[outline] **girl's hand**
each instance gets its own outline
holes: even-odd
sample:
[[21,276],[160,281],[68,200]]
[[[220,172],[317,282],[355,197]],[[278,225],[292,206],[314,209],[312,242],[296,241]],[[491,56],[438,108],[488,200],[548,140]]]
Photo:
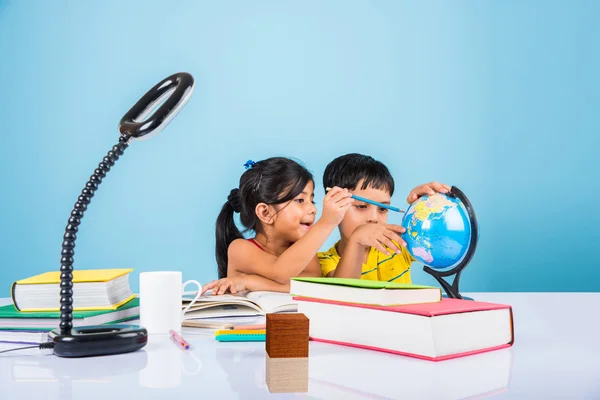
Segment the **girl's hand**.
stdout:
[[336,226],[340,224],[343,219],[346,212],[354,201],[351,197],[351,193],[346,189],[342,189],[338,187],[333,187],[326,195],[323,201],[323,211],[320,219],[324,224]]
[[420,197],[424,195],[433,195],[437,192],[442,193],[449,193],[451,188],[450,186],[445,184],[441,184],[437,182],[431,182],[416,187],[411,191],[407,197],[407,202],[410,204],[417,200]]
[[235,275],[237,276],[223,278],[216,281],[212,281],[204,286],[203,286],[202,290],[202,294],[213,288],[212,295],[220,295],[224,294],[228,291],[233,294],[247,290],[246,287],[246,279],[245,275]]

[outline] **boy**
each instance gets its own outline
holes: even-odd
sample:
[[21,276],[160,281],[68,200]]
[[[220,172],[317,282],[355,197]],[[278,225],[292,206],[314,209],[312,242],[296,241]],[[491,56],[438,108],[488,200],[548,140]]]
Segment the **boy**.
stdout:
[[[406,244],[400,236],[406,230],[398,225],[387,224],[388,210],[380,207],[355,200],[338,227],[341,238],[332,248],[325,252],[319,252],[318,256],[323,276],[366,279],[402,283],[411,283],[410,268],[413,258],[405,248]],[[366,155],[353,153],[341,156],[330,162],[324,171],[323,180],[324,188],[336,186],[347,189],[353,194],[388,205],[394,192],[394,181],[387,167],[382,163]],[[448,193],[451,187],[434,182],[415,187],[406,198],[410,204],[423,195],[432,195],[436,192]]]

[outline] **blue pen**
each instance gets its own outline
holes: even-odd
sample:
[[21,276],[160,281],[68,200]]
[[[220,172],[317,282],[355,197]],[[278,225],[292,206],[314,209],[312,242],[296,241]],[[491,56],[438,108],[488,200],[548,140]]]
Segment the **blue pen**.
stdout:
[[[404,213],[406,212],[400,209],[387,204],[380,203],[375,201],[352,194],[351,197],[356,200],[371,204],[394,211]],[[327,192],[331,190],[331,188],[326,188]]]

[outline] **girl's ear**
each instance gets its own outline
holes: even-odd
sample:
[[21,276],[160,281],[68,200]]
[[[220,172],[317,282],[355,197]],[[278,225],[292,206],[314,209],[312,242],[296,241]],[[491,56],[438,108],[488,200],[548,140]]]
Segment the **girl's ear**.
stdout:
[[273,206],[264,203],[260,203],[255,207],[255,212],[257,216],[262,223],[266,225],[271,225],[274,221],[273,216],[274,218],[275,212]]

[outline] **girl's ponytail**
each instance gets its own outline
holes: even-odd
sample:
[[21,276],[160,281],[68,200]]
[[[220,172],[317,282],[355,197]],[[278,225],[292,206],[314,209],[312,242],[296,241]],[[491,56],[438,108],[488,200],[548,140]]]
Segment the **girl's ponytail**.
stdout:
[[220,279],[227,276],[228,258],[228,246],[236,239],[243,238],[242,234],[237,227],[234,220],[234,212],[240,212],[239,188],[231,190],[226,203],[223,206],[216,220],[216,247],[215,251],[218,268],[218,278]]

